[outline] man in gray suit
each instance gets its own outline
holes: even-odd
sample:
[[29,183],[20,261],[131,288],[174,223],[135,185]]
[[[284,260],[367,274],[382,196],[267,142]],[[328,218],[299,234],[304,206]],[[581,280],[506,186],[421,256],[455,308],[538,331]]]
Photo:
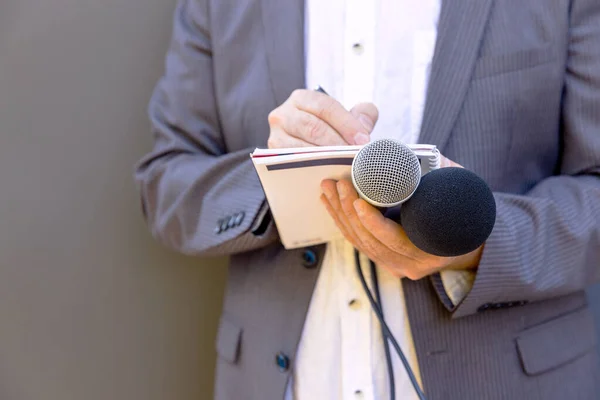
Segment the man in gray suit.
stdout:
[[[394,7],[402,2],[380,1],[386,12],[374,13],[363,5],[294,0],[255,0],[224,2],[201,0],[180,0],[164,74],[153,95],[149,108],[155,141],[154,149],[138,163],[136,172],[145,215],[155,238],[180,252],[195,255],[231,255],[229,278],[217,342],[216,399],[385,398],[388,381],[376,362],[378,351],[370,343],[382,344],[371,329],[351,339],[353,328],[364,329],[361,323],[343,327],[355,314],[327,305],[340,301],[336,289],[353,290],[345,249],[355,247],[374,262],[389,285],[404,279],[383,301],[385,316],[403,326],[395,330],[428,399],[600,399],[596,336],[583,289],[600,278],[600,3],[596,0],[443,0],[438,9],[432,0],[413,12]],[[479,250],[455,259],[436,258],[416,250],[403,234],[402,229],[359,200],[349,181],[323,181],[323,201],[347,239],[341,243],[294,250],[283,250],[249,154],[255,148],[361,144],[395,129],[402,138],[436,145],[444,155],[483,177],[494,191],[498,216],[491,236]],[[399,369],[394,363],[398,397],[413,398]],[[324,80],[332,97],[304,89]],[[406,96],[414,100],[404,108],[401,103]],[[389,20],[408,14],[406,21]]]

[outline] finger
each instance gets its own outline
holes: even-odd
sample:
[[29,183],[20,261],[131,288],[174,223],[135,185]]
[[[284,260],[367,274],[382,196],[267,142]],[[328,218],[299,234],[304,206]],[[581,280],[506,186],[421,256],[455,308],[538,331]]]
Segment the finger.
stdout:
[[[328,211],[333,218],[347,240],[357,249],[378,265],[384,265],[380,256],[383,254],[389,256],[389,252],[381,253],[383,252],[378,252],[376,247],[367,248],[364,246],[362,241],[350,227],[346,219],[346,214],[342,211],[335,211],[327,198],[323,195],[322,200],[328,209]],[[323,181],[324,191],[330,191],[337,192],[336,188],[337,186],[336,182],[330,180],[327,182]],[[392,267],[387,269],[389,269],[392,274],[399,276],[404,276],[402,269]],[[346,220],[346,222],[342,222],[342,220]],[[333,185],[336,187],[329,187]]]
[[[411,279],[418,279],[425,275],[423,267],[427,265],[420,260],[413,259],[400,252],[396,252],[372,234],[361,222],[353,206],[350,206],[351,209],[344,209],[353,230],[360,241],[363,252],[379,265],[385,268],[395,275],[400,276],[405,276]],[[347,207],[344,197],[344,193],[348,188],[349,182],[341,180],[338,184],[342,205]],[[353,194],[350,194],[349,198],[354,198]],[[353,201],[365,201],[357,199]],[[385,260],[383,263],[377,260]]]
[[290,135],[317,146],[342,146],[348,144],[330,125],[312,114],[301,110],[295,110],[288,115],[283,124],[283,129]]
[[415,259],[417,249],[412,243],[400,225],[387,218],[378,210],[362,199],[358,199],[352,203],[355,210],[360,221],[367,230],[378,240],[393,251],[402,254],[411,259]]
[[[346,240],[352,244],[358,251],[366,255],[369,259],[378,264],[380,263],[378,256],[367,251],[363,248],[361,243],[354,233],[348,230],[347,224],[344,224],[340,218],[340,213],[335,211],[331,205],[325,194],[322,194],[320,199],[326,208],[329,214],[333,219],[342,234]],[[395,273],[398,274],[397,270]]]
[[398,259],[398,255],[371,234],[361,222],[354,208],[353,203],[359,198],[351,183],[346,180],[340,180],[337,184],[338,192],[340,196],[340,200],[344,214],[349,222],[350,228],[360,241],[362,248],[369,253],[379,258],[389,260]]
[[277,128],[278,129],[272,129],[268,140],[267,145],[269,149],[290,148],[309,147],[313,147],[314,145],[298,138],[291,136],[281,129]]
[[314,115],[328,124],[339,133],[346,143],[353,145],[358,145],[367,143],[369,139],[366,130],[358,119],[342,106],[338,101],[331,97],[320,92],[307,90],[296,90],[290,97],[291,103],[297,108]]
[[[360,220],[363,225],[376,239],[396,253],[408,260],[410,265],[415,267],[412,272],[416,273],[420,270],[438,269],[452,262],[452,258],[436,256],[421,250],[412,243],[401,226],[393,221],[385,217],[375,208],[362,199],[359,199],[354,202],[355,209]],[[422,268],[415,268],[418,266]]]
[[372,103],[359,103],[353,107],[349,112],[356,117],[362,124],[370,135],[371,131],[372,132],[377,121],[379,116],[378,108]]
[[358,248],[360,245],[356,240],[355,236],[351,235],[348,231],[346,227],[341,221],[338,215],[331,205],[329,201],[325,195],[321,193],[320,199],[323,204],[331,217],[334,221],[336,225],[344,237],[348,241]]
[[336,215],[337,219],[344,228],[348,235],[352,239],[351,241],[357,244],[361,244],[360,240],[352,229],[350,224],[346,217],[341,205],[340,200],[339,194],[337,190],[337,186],[335,181],[331,180],[324,180],[321,184],[321,188],[333,211]]
[[464,168],[463,166],[453,161],[442,155],[440,157],[440,162],[441,168],[452,167]]

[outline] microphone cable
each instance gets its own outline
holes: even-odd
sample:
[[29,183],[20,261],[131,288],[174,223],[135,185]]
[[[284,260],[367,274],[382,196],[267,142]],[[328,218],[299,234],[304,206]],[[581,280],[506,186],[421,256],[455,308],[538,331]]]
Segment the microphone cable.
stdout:
[[[406,370],[410,380],[420,400],[427,400],[418,383],[410,365],[399,345],[385,321],[382,310],[374,298],[367,284],[361,269],[359,254],[358,250],[354,249],[355,265],[363,288],[368,298],[372,308],[380,323],[386,350],[386,357],[388,365],[388,371],[390,378],[390,399],[395,400],[395,385],[393,375],[393,368],[389,349],[388,340],[392,343]],[[375,265],[373,261],[369,259],[373,278],[373,285],[380,304],[381,300],[379,292],[378,282],[376,276]]]
[[[390,397],[391,400],[395,400],[395,381],[393,371],[394,371],[393,366],[389,344],[389,343],[382,325],[380,324],[383,340],[387,366],[389,383]],[[380,293],[376,268],[375,263],[370,260],[369,259],[370,265],[372,285],[375,292],[376,301],[383,316],[383,304]]]

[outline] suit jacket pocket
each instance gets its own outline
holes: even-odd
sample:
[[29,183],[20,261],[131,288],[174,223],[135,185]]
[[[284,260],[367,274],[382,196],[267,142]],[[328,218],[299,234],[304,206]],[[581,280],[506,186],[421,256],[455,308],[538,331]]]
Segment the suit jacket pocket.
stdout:
[[592,350],[596,344],[595,328],[593,318],[589,310],[585,308],[568,314],[525,330],[516,339],[517,348],[525,373],[531,376],[540,374],[575,360]]
[[217,354],[223,359],[231,363],[236,363],[239,357],[241,340],[242,329],[229,319],[226,315],[222,315],[220,320],[217,334],[216,345]]
[[473,75],[473,79],[477,79],[530,68],[551,62],[558,59],[560,55],[559,47],[553,44],[549,44],[543,47],[527,49],[517,51],[504,54],[484,56],[477,61]]

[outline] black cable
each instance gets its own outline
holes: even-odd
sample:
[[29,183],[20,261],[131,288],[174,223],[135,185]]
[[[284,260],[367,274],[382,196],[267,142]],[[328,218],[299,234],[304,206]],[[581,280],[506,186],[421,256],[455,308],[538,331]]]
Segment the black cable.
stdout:
[[[383,340],[389,379],[390,395],[390,400],[395,400],[395,381],[394,377],[393,366],[389,344],[389,341],[385,332],[382,325],[380,323]],[[372,280],[373,290],[374,288],[377,303],[382,314],[383,314],[383,304],[380,293],[378,282],[377,274],[374,262],[369,259]]]
[[405,356],[392,333],[386,323],[381,310],[376,303],[371,292],[368,287],[361,269],[358,250],[354,249],[355,257],[355,262],[356,268],[364,290],[371,304],[373,310],[378,318],[385,335],[392,343],[406,370],[410,380],[420,400],[427,400],[417,381],[408,361]]

